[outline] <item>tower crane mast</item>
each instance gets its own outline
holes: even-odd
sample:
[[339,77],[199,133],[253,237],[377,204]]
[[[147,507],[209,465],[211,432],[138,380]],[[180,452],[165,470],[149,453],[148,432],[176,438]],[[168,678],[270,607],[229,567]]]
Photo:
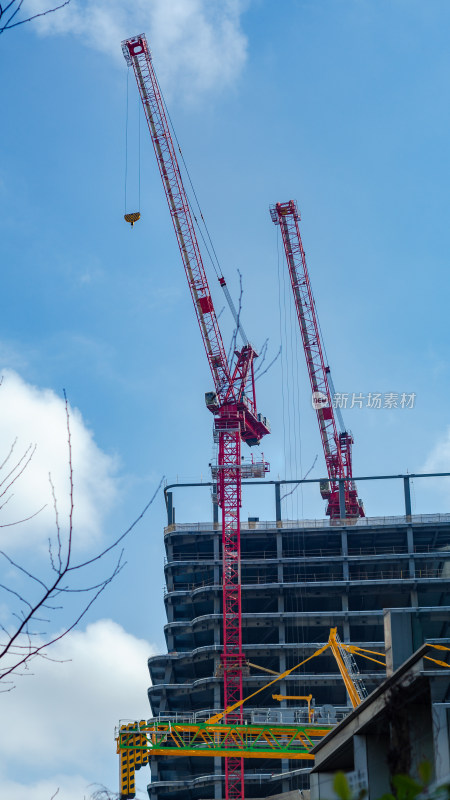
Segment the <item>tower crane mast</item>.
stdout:
[[[267,420],[257,412],[255,395],[254,360],[258,355],[248,342],[235,355],[233,370],[228,363],[197,239],[187,196],[184,187],[160,90],[145,35],[141,34],[122,42],[122,50],[127,64],[133,68],[153,145],[198,322],[213,379],[215,391],[205,393],[206,406],[214,415],[214,434],[219,446],[217,470],[217,497],[222,515],[223,582],[223,647],[222,660],[225,710],[242,700],[242,670],[245,659],[242,648],[242,623],[240,565],[240,516],[242,475],[241,442],[256,446],[270,430]],[[243,768],[243,757],[232,757],[225,758],[225,787],[227,800],[244,800]],[[225,715],[225,721],[235,723],[242,722],[242,705],[235,711]],[[219,281],[223,289],[226,283],[221,275]],[[263,472],[268,471],[268,465],[263,463]],[[247,464],[246,478],[251,476]],[[261,472],[261,465],[254,465]]]
[[272,221],[280,226],[303,344],[312,392],[313,404],[316,411],[329,480],[321,485],[321,493],[323,498],[328,500],[326,512],[331,518],[338,518],[342,516],[339,488],[343,483],[345,495],[345,517],[356,518],[364,515],[362,502],[358,499],[356,487],[352,477],[352,450],[353,438],[350,432],[345,430],[342,423],[342,415],[339,414],[340,428],[339,432],[331,395],[332,385],[330,369],[325,362],[315,307],[306,260],[299,228],[300,215],[295,202],[291,201],[284,203],[278,203],[270,209]]

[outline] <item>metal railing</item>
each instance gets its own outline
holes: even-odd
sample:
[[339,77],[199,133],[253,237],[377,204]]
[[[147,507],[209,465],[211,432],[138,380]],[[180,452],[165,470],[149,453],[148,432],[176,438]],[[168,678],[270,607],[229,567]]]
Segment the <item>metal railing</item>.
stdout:
[[[258,575],[247,578],[243,572],[241,584],[243,588],[262,585],[266,586],[276,583],[288,584],[331,583],[335,584],[352,582],[404,580],[437,579],[450,581],[450,571],[446,575],[443,567],[435,568],[428,567],[422,568],[415,568],[413,576],[408,569],[397,569],[366,571],[353,571],[350,566],[348,578],[341,573],[324,573],[310,572],[306,575],[297,574],[293,575],[283,575],[282,580],[274,580],[273,576]],[[222,591],[222,585],[217,583],[212,578],[209,580],[177,583],[171,588],[163,587],[164,596],[177,591],[193,591],[207,587]]]
[[[272,707],[252,707],[243,709],[243,724],[291,724],[295,722],[308,722],[308,710],[306,704],[305,707],[286,708]],[[162,712],[157,716],[147,721],[152,724],[163,724],[169,722],[176,724],[186,724],[191,725],[205,722],[217,713],[217,709],[208,709],[197,712],[188,713],[172,712]],[[315,714],[315,721],[335,723],[342,720],[352,711],[352,707],[344,706],[333,707],[333,711],[329,706],[325,709],[319,706],[314,708]]]
[[[346,526],[350,528],[387,527],[396,527],[400,525],[409,525],[450,523],[450,513],[443,514],[426,514],[403,516],[392,516],[366,517],[353,520],[337,520],[321,519],[299,520],[285,520],[275,521],[241,522],[241,530],[268,531],[275,531],[280,528],[285,530],[322,529],[330,530],[330,528]],[[203,522],[196,523],[173,523],[165,528],[166,535],[172,532],[209,532],[220,529],[219,523]]]
[[[372,556],[404,555],[404,556],[421,554],[428,555],[445,556],[446,552],[450,558],[450,545],[441,546],[426,544],[415,544],[412,551],[408,551],[407,545],[395,545],[349,547],[347,554],[343,553],[341,548],[336,547],[311,549],[284,550],[279,557],[274,551],[260,551],[256,550],[250,554],[241,553],[241,563],[248,561],[254,562],[259,560],[263,561],[284,562],[294,559],[309,559],[337,557],[351,557],[349,558]],[[177,552],[173,552],[172,558],[164,557],[164,565],[175,564],[182,562],[209,562],[216,565],[221,563],[222,556],[221,552],[216,556],[199,552]]]
[[[438,472],[434,473],[413,473],[384,475],[354,476],[353,481],[363,484],[367,481],[373,482],[388,481],[400,482],[403,490],[404,519],[405,523],[411,523],[412,516],[411,480],[417,480],[442,478],[449,479],[450,472]],[[282,521],[282,489],[291,485],[295,487],[301,484],[315,484],[319,485],[328,479],[327,478],[301,478],[270,480],[251,480],[243,482],[243,491],[248,485],[255,486],[273,487],[275,491],[275,514],[278,525],[283,527],[287,524]],[[169,526],[175,523],[175,510],[173,502],[173,491],[185,488],[201,487],[207,489],[213,500],[213,517],[214,523],[219,524],[219,510],[217,505],[216,484],[210,481],[192,482],[178,482],[164,486],[164,495]],[[351,526],[362,527],[378,519],[378,525],[391,524],[399,517],[372,517],[368,523],[367,518],[353,520],[345,517],[345,478],[338,478],[341,520],[321,520],[317,526],[315,521],[309,521],[309,527]],[[414,515],[416,521],[428,521],[432,516],[436,522],[436,515]],[[250,523],[249,527],[255,529],[256,523]],[[438,516],[447,517],[447,514]]]

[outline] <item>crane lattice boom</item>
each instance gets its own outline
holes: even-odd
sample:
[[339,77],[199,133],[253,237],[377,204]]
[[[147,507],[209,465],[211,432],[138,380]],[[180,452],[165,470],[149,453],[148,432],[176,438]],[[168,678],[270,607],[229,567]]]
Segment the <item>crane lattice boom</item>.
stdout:
[[[269,431],[268,421],[257,412],[255,394],[254,363],[257,353],[247,342],[241,350],[235,352],[235,365],[232,372],[228,363],[197,239],[187,196],[184,187],[161,94],[146,39],[143,34],[123,41],[122,48],[127,64],[133,67],[189,286],[206,353],[213,378],[215,391],[205,394],[206,405],[215,417],[215,436],[219,443],[219,450],[217,471],[218,501],[222,511],[223,581],[223,647],[222,662],[224,681],[224,707],[232,706],[242,699],[242,666],[245,659],[242,649],[242,622],[240,568],[241,442],[256,446]],[[227,800],[244,800],[243,770],[243,759],[233,755],[225,759],[225,783]],[[227,721],[238,723],[242,720],[242,710],[227,716]],[[220,285],[224,287],[224,278],[219,277]],[[241,335],[245,337],[237,320]]]
[[151,56],[144,34],[122,42],[122,49],[128,65],[133,67],[153,145],[187,278],[211,370],[213,374],[216,391],[219,396],[223,390],[230,382],[230,375],[224,347],[216,316],[187,198],[184,188],[166,115],[156,75],[152,67]]
[[285,203],[278,203],[270,209],[271,217],[274,223],[280,226],[307,365],[312,391],[313,404],[316,411],[329,479],[329,483],[321,487],[322,496],[328,500],[327,513],[331,518],[340,518],[339,481],[344,481],[345,497],[345,517],[364,516],[362,504],[358,501],[356,487],[352,477],[352,468],[351,447],[354,439],[348,431],[338,432],[330,389],[329,368],[325,363],[312,291],[299,226],[300,217],[295,201]]

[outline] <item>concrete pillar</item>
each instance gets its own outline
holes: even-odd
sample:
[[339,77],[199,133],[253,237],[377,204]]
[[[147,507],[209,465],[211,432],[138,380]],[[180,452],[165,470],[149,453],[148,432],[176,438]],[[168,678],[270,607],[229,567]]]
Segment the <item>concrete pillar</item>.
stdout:
[[[281,620],[278,626],[279,642],[281,646],[279,661],[279,669],[280,673],[286,671],[286,653],[282,646],[285,644],[285,624]],[[274,687],[274,693],[287,695],[287,685],[285,680],[279,681],[279,688]],[[284,614],[284,596],[280,593],[278,596],[278,613],[282,615]],[[279,705],[280,708],[285,708],[287,704],[286,701],[282,701]],[[274,700],[274,705],[278,705]]]
[[166,550],[166,557],[168,562],[174,561],[173,556],[173,545],[171,541],[170,541],[168,537],[165,544]]
[[277,567],[277,582],[282,583],[284,578],[283,571],[283,561],[282,563],[283,555],[283,544],[282,537],[283,535],[280,529],[276,534],[276,550],[278,562]]
[[281,618],[277,626],[278,627],[279,639],[279,644],[285,644],[285,625],[283,616],[285,611],[284,602],[284,595],[280,592],[277,598],[277,611]]
[[218,779],[222,774],[222,759],[215,756],[214,761],[214,773],[217,778],[214,784],[214,800],[222,800],[222,781]]
[[[289,792],[290,787],[289,778],[282,778],[281,785],[281,793],[285,793]],[[289,770],[289,760],[285,759],[281,759],[281,772],[286,774]]]
[[280,483],[276,481],[275,486],[275,499],[276,521],[277,527],[281,527],[282,523],[281,504],[281,500]]
[[435,771],[435,781],[442,781],[448,779],[450,772],[450,742],[449,727],[450,703],[432,703],[432,724]]
[[376,734],[366,736],[366,774],[358,775],[358,782],[361,784],[366,779],[368,783],[369,800],[377,800],[385,794],[391,791],[389,770],[386,758],[386,744],[384,738]]
[[221,691],[220,683],[217,680],[214,685],[214,709],[220,710],[222,706]]
[[[220,619],[215,621],[213,633],[214,637],[214,645],[221,645],[221,638],[222,620]],[[213,604],[214,614],[220,616],[221,612],[221,599],[219,594],[215,592]]]
[[407,531],[407,546],[409,558],[408,560],[409,570],[409,577],[414,579],[415,575],[414,547],[413,528],[408,526]]
[[341,550],[343,561],[343,576],[344,580],[349,580],[349,575],[348,552],[348,538],[346,529],[341,529]]
[[[351,642],[350,633],[350,625],[348,617],[343,620],[342,624],[343,630],[343,638],[344,642]],[[341,601],[342,611],[348,612],[349,608],[348,601],[348,593],[343,593],[341,596]]]
[[174,591],[174,584],[172,571],[169,568],[165,573],[167,591],[170,592],[170,591]]
[[346,514],[345,513],[345,484],[343,479],[339,479],[339,507],[340,519],[345,519]]
[[366,736],[359,734],[353,736],[354,760],[354,770],[359,772],[367,778],[368,774],[367,745],[366,740]]
[[321,772],[319,773],[312,773],[310,776],[310,796],[311,800],[333,800],[336,796],[333,787],[335,772]]
[[386,673],[388,677],[399,667],[424,643],[424,636],[420,619],[418,612],[414,609],[385,609],[383,614],[384,622],[384,632],[386,659]]
[[167,513],[167,525],[169,526],[173,524],[175,520],[175,510],[173,504],[173,493],[170,491],[166,493]]
[[403,480],[404,480],[404,491],[405,509],[405,513],[406,517],[410,520],[411,516],[411,503],[410,484],[410,480],[408,476],[405,476]]
[[[348,535],[346,529],[341,529],[341,551],[343,562],[343,580],[349,581],[348,545]],[[343,638],[345,642],[350,642],[350,624],[349,624],[348,618],[343,620]],[[346,588],[345,593],[341,594],[342,611],[348,612],[348,591]]]
[[167,620],[169,623],[175,621],[174,618],[174,612],[172,603],[170,598],[166,604],[166,608]]
[[171,660],[168,660],[165,666],[164,675],[164,682],[165,684],[169,684],[173,683],[173,669]]

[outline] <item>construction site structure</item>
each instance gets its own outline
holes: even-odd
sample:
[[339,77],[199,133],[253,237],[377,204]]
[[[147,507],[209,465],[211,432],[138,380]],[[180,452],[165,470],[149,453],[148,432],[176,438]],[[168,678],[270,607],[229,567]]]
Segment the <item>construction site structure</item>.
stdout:
[[[425,607],[429,636],[442,636],[449,621],[450,585],[448,563],[450,540],[450,519],[414,520],[410,513],[385,524],[365,518],[353,479],[351,463],[352,436],[342,427],[339,434],[331,402],[329,369],[324,361],[295,205],[276,215],[282,230],[295,298],[302,297],[303,305],[297,307],[301,331],[309,326],[304,342],[330,482],[321,487],[331,521],[286,522],[277,515],[276,522],[260,523],[257,518],[241,523],[242,477],[263,476],[269,468],[265,460],[242,466],[241,442],[256,446],[269,431],[267,420],[256,410],[254,362],[258,355],[249,343],[231,302],[236,328],[245,342],[228,361],[170,131],[167,114],[144,35],[123,41],[124,58],[134,71],[215,389],[204,396],[213,417],[219,452],[214,474],[217,502],[222,512],[221,526],[214,512],[212,523],[179,525],[171,516],[165,533],[166,565],[167,654],[149,659],[152,685],[148,691],[154,722],[150,731],[145,721],[122,732],[132,743],[128,751],[136,766],[149,761],[152,779],[148,789],[151,800],[235,800],[264,797],[304,785],[309,757],[313,731],[323,731],[349,711],[353,702],[342,680],[342,673],[355,676],[354,666],[343,654],[337,635],[333,638],[343,665],[338,670],[331,646],[321,652],[312,670],[307,663],[331,627],[338,627],[344,641],[378,652],[384,648],[381,620],[384,607]],[[371,667],[355,679],[369,690],[384,678],[384,669]],[[266,672],[279,675],[281,700],[274,700]],[[298,698],[311,695],[315,699],[299,709]],[[244,711],[240,701],[251,694],[254,698]],[[201,736],[204,755],[192,746]],[[222,274],[218,281],[229,298]],[[244,756],[252,766],[243,771]]]
[[274,724],[258,725],[250,723],[232,725],[224,723],[224,719],[262,692],[295,672],[306,663],[321,655],[330,648],[336,660],[345,685],[354,708],[362,702],[367,693],[352,654],[356,653],[386,668],[385,656],[374,651],[341,642],[335,628],[330,631],[328,642],[306,658],[283,673],[277,674],[266,668],[247,661],[248,666],[276,676],[267,684],[225,710],[214,714],[203,723],[191,717],[183,720],[178,717],[167,721],[153,719],[121,725],[116,735],[117,751],[120,759],[121,798],[135,798],[135,770],[148,763],[150,755],[185,757],[213,757],[266,758],[299,760],[314,760],[313,749],[318,742],[331,731],[332,726],[314,723],[315,710],[311,707],[313,698],[311,694],[306,696],[271,695],[276,700],[306,700],[308,704],[308,724]]
[[[243,676],[244,697],[269,684],[271,673],[282,673],[313,653],[328,639],[330,628],[335,628],[343,644],[351,644],[380,653],[384,651],[383,609],[410,609],[416,629],[422,628],[426,638],[438,640],[450,636],[450,514],[419,517],[405,513],[396,517],[336,521],[332,526],[329,519],[261,521],[255,518],[241,522],[242,636],[247,663]],[[203,724],[224,707],[220,657],[222,649],[221,584],[222,570],[220,525],[213,521],[200,523],[174,522],[171,503],[168,507],[168,524],[165,530],[165,592],[167,653],[149,658],[151,685],[148,692],[152,717],[166,723],[187,717]],[[354,708],[330,648],[296,671],[264,690],[244,705],[243,718],[248,725],[309,725],[308,703],[290,697],[313,695],[314,722],[323,726],[336,723]],[[224,797],[224,774],[222,758],[164,755],[150,755],[151,782],[148,789],[151,800],[197,800]],[[285,752],[285,757],[252,758],[245,761],[245,798],[262,798],[308,786],[309,762],[293,759]],[[359,676],[369,694],[385,677],[385,669],[376,662],[358,659]],[[170,492],[176,493],[178,517],[183,518],[182,494],[203,490],[171,487]],[[272,698],[275,693],[285,697],[281,702]]]
[[[221,672],[224,688],[225,709],[242,699],[242,672],[245,658],[242,648],[242,622],[240,572],[240,518],[242,469],[241,442],[256,446],[269,431],[267,420],[257,412],[255,392],[254,361],[258,355],[246,340],[241,350],[233,352],[232,364],[228,362],[197,238],[188,198],[183,184],[162,95],[158,83],[145,35],[141,34],[122,42],[122,48],[127,64],[133,68],[175,232],[206,354],[214,382],[214,391],[205,394],[206,405],[215,417],[214,432],[218,443],[217,484],[217,501],[222,513],[222,541],[223,651],[221,655]],[[244,800],[243,758],[227,757],[225,761],[225,800]],[[242,723],[242,709],[227,715],[227,722]],[[226,286],[225,279],[221,275],[218,279],[223,290]],[[263,473],[269,468],[266,463]],[[239,321],[234,319],[239,329]]]
[[350,432],[345,429],[340,409],[334,410],[334,394],[329,365],[325,363],[324,352],[307,265],[299,228],[300,215],[295,202],[291,200],[286,203],[278,203],[270,209],[272,221],[280,226],[307,366],[312,392],[312,402],[316,411],[329,480],[321,485],[321,496],[328,501],[326,514],[333,518],[355,518],[364,516],[364,508],[362,502],[357,496],[357,490],[352,475],[352,452],[353,438]]

